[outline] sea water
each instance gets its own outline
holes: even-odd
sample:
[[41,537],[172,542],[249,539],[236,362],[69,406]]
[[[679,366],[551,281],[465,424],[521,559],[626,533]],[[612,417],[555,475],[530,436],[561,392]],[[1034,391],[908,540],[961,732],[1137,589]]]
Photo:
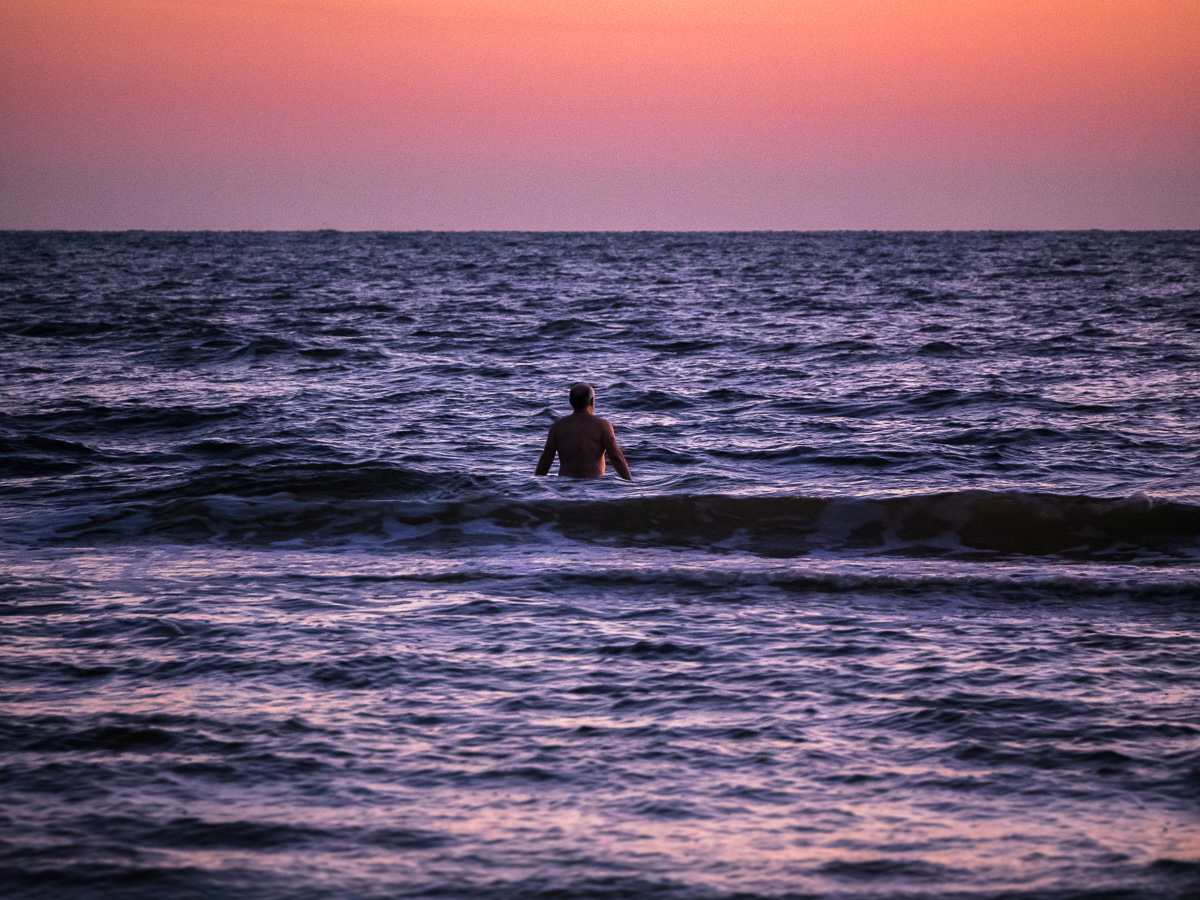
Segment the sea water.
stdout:
[[[487,898],[1196,897],[1200,882],[1200,238],[1194,233],[320,234],[0,233],[0,892],[6,897]],[[590,381],[635,473],[634,483],[532,477],[546,433],[576,380]]]

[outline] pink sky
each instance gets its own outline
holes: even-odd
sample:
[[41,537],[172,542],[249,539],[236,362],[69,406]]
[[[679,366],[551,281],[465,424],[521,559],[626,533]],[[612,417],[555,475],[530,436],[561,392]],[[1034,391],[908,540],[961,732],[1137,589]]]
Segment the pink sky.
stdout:
[[678,229],[971,228],[1200,228],[1200,0],[2,0],[0,12],[0,228]]

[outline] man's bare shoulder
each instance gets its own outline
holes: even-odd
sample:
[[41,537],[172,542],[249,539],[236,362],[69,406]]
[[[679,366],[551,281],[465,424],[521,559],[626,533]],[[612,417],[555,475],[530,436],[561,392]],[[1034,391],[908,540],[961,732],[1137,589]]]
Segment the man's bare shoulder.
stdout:
[[551,426],[551,432],[570,432],[596,430],[612,431],[612,426],[608,421],[593,415],[583,416],[573,414],[557,419]]

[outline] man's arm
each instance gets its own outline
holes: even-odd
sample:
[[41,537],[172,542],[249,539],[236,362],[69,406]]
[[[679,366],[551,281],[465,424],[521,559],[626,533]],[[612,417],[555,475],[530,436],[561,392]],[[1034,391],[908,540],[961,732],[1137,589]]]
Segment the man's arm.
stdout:
[[555,431],[552,425],[550,430],[542,453],[536,467],[535,476],[544,476],[548,474],[551,465],[554,459],[557,449]]
[[605,422],[603,442],[604,448],[609,460],[620,477],[628,481],[633,481],[632,474],[623,454],[616,440],[614,431],[610,423]]

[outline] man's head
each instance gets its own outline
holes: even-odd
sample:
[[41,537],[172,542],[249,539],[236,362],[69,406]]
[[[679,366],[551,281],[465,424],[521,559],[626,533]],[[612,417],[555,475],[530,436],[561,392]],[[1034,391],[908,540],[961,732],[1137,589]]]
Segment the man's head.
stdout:
[[595,395],[593,387],[589,383],[580,382],[572,385],[570,389],[569,397],[569,401],[573,409],[577,411],[581,411],[594,406],[595,400]]

